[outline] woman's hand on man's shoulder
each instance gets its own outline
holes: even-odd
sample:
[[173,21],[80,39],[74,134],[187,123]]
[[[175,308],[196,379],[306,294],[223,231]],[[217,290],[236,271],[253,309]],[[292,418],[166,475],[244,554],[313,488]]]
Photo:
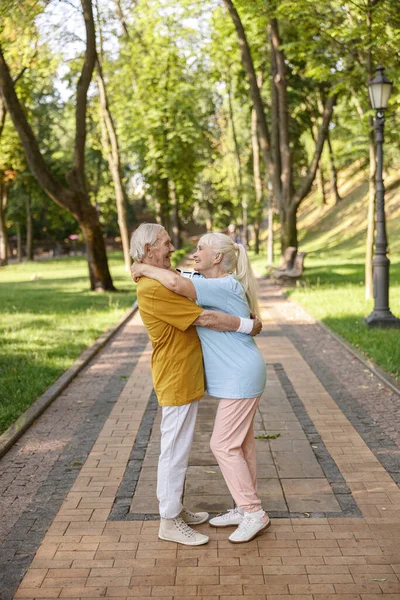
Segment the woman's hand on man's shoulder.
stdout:
[[254,322],[252,332],[251,330],[250,335],[254,337],[255,336],[261,333],[263,326],[261,320],[255,315],[250,315]]

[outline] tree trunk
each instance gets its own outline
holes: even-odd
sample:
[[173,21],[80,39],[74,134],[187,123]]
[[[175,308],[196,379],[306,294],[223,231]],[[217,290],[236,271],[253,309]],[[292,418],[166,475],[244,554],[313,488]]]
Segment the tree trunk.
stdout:
[[274,216],[273,208],[273,204],[272,197],[271,194],[269,198],[268,209],[268,231],[267,254],[267,264],[272,265],[274,261],[274,243],[273,220],[273,214]]
[[214,206],[212,202],[213,201],[206,201],[206,229],[208,233],[212,232],[213,231],[214,223]]
[[0,266],[4,266],[8,264],[9,251],[8,238],[8,234],[6,224],[6,215],[8,199],[7,194],[7,189],[5,183],[0,183]]
[[22,239],[21,230],[21,226],[19,222],[16,222],[15,225],[16,229],[17,245],[17,260],[20,264],[21,263],[23,259]]
[[310,192],[312,184],[315,178],[317,169],[320,161],[323,149],[333,112],[337,97],[336,95],[328,98],[323,111],[321,123],[319,127],[316,141],[314,154],[308,168],[307,172],[298,185],[291,202],[292,205],[296,205],[296,210],[301,203],[308,194]]
[[126,21],[120,2],[120,0],[114,0],[116,5],[116,12],[124,32],[124,35],[129,39],[130,36]]
[[249,243],[250,239],[249,237],[248,214],[248,206],[247,197],[243,192],[241,205],[242,207],[242,220],[243,228],[244,240],[244,244],[247,249],[249,248]]
[[[322,205],[326,205],[325,181],[322,163],[322,156],[319,161],[318,167],[316,175],[317,188],[318,192],[318,200]],[[318,124],[314,119],[312,126],[311,132],[314,142],[315,146],[318,133]]]
[[118,222],[121,238],[123,250],[125,267],[128,272],[132,262],[129,252],[129,234],[127,221],[126,200],[126,194],[122,180],[119,144],[112,116],[109,108],[105,84],[101,66],[98,58],[96,63],[97,71],[97,81],[99,89],[101,111],[106,131],[106,135],[104,137],[108,162],[113,181],[117,208]]
[[282,198],[281,203],[287,207],[289,206],[293,192],[292,156],[291,152],[289,134],[289,114],[287,92],[287,84],[286,61],[285,56],[281,48],[282,42],[279,33],[278,19],[274,18],[270,21],[271,39],[274,57],[274,63],[276,70],[276,74],[274,82],[277,93],[277,99],[279,118],[279,146],[281,173],[280,172]]
[[178,249],[180,248],[180,242],[179,219],[179,205],[177,197],[175,183],[171,180],[169,180],[168,185],[171,210],[171,234],[172,242],[175,248]]
[[231,89],[230,90],[230,82],[228,88],[228,98],[230,119],[232,128],[232,133],[234,145],[236,167],[239,181],[237,192],[239,202],[241,207],[242,215],[242,220],[244,239],[245,244],[248,248],[249,241],[248,222],[248,211],[247,198],[244,192],[243,179],[242,164],[239,145],[237,137],[234,112],[233,109]]
[[33,249],[33,228],[31,208],[31,199],[29,193],[26,196],[26,256],[28,261],[34,260]]
[[33,175],[47,195],[60,206],[70,212],[79,223],[88,246],[88,259],[91,285],[91,289],[115,291],[108,266],[104,242],[97,213],[95,209],[90,202],[85,183],[85,152],[86,130],[87,94],[92,77],[96,57],[95,32],[91,0],[81,0],[82,10],[85,23],[86,35],[86,47],[81,74],[77,86],[75,118],[75,135],[73,159],[73,169],[64,175],[69,187],[64,186],[51,172],[41,152],[36,138],[27,120],[26,115],[17,96],[11,76],[0,47],[0,91],[16,130],[20,138],[29,167]]
[[160,192],[161,214],[162,224],[167,231],[172,235],[171,224],[170,206],[169,191],[169,185],[167,179],[164,178],[160,180],[159,186],[160,188]]
[[320,164],[317,171],[317,185],[319,197],[322,205],[326,205],[325,182],[325,180],[322,165]]
[[[275,198],[278,205],[279,205],[281,196],[281,169],[280,146],[279,132],[280,128],[279,114],[278,95],[276,84],[277,70],[276,58],[271,36],[271,27],[269,27],[271,66],[271,147],[272,160],[274,164],[274,172],[275,182],[271,184],[275,193]],[[279,190],[279,196],[276,195],[276,190]]]
[[252,111],[251,131],[253,156],[253,165],[254,183],[256,202],[256,206],[254,222],[255,248],[255,252],[258,256],[260,249],[260,243],[259,238],[262,215],[263,203],[263,183],[261,175],[260,162],[259,142],[257,132],[257,117],[254,107]]
[[108,279],[104,277],[104,273],[109,272],[108,269],[107,257],[103,235],[99,222],[97,211],[95,207],[89,204],[84,213],[80,215],[79,224],[86,242],[87,250],[87,255],[89,271],[89,276],[92,290],[100,292],[107,290],[112,291],[114,288],[110,273]]
[[328,128],[327,137],[327,141],[329,153],[330,166],[331,174],[331,187],[335,200],[335,204],[338,204],[342,199],[339,193],[338,186],[338,180],[334,154],[330,136],[329,130]]
[[[223,0],[231,16],[237,32],[240,51],[243,66],[247,75],[250,88],[250,93],[257,116],[257,121],[259,133],[260,145],[264,163],[267,171],[270,175],[271,180],[275,185],[274,166],[271,160],[269,132],[262,97],[257,82],[257,78],[250,49],[241,19],[234,5],[232,0]],[[277,198],[280,190],[275,190]]]
[[292,168],[292,158],[289,135],[289,117],[287,91],[287,77],[286,73],[287,63],[282,48],[282,41],[280,37],[277,19],[271,19],[270,23],[272,52],[274,58],[272,62],[275,64],[277,74],[275,79],[279,117],[279,146],[281,166],[281,194],[278,202],[281,220],[281,248],[283,253],[289,244],[297,247],[297,209],[309,192],[316,175],[328,129],[336,100],[336,96],[330,97],[327,101],[323,111],[322,118],[316,137],[314,154],[305,174],[294,190]]
[[282,256],[288,246],[298,247],[297,228],[297,206],[291,206],[289,210],[281,212],[281,250]]
[[253,224],[254,238],[254,251],[256,255],[259,255],[260,251],[260,225],[256,220]]

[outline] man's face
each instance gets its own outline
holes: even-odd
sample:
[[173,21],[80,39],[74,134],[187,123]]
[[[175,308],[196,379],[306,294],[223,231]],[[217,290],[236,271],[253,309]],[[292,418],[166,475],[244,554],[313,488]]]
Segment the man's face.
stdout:
[[168,231],[163,230],[157,237],[157,241],[153,244],[148,246],[148,248],[145,262],[152,265],[157,267],[166,269],[170,269],[171,265],[170,257],[175,250],[174,246],[172,244],[171,239],[167,232]]

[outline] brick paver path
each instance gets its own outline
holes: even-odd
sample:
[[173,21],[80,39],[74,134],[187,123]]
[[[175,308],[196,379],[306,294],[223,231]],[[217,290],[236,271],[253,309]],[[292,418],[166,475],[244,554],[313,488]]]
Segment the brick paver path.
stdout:
[[[4,517],[1,533],[1,600],[60,598],[69,600],[105,598],[215,599],[324,600],[400,600],[400,487],[400,398],[382,384],[301,309],[283,298],[279,289],[262,282],[261,297],[265,323],[263,334],[256,339],[268,366],[268,384],[256,417],[260,494],[273,522],[269,530],[246,545],[233,545],[228,542],[229,531],[200,526],[211,538],[207,546],[190,548],[157,540],[155,472],[159,441],[158,425],[160,417],[154,402],[150,368],[150,348],[138,313],[0,463]],[[232,503],[208,445],[216,401],[203,399],[185,489],[185,501],[189,507],[207,507],[212,513]]]

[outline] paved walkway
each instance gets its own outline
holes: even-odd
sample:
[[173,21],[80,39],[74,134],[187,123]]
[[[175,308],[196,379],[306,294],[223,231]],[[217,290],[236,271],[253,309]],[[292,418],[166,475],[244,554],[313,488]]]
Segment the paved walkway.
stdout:
[[[268,383],[256,416],[260,496],[273,521],[269,530],[248,544],[235,546],[227,542],[228,532],[211,529],[206,523],[199,528],[212,538],[207,546],[189,548],[157,540],[155,473],[159,442],[158,424],[160,416],[151,381],[149,342],[137,313],[0,462],[2,518],[0,524],[0,598],[36,600],[61,598],[69,600],[107,598],[123,599],[136,598],[230,600],[250,598],[254,600],[400,600],[400,399],[300,308],[284,299],[279,289],[262,282],[261,299],[265,326],[257,341],[267,363]],[[185,488],[185,501],[190,508],[205,508],[214,513],[233,505],[208,444],[216,402],[207,396],[202,402]]]

